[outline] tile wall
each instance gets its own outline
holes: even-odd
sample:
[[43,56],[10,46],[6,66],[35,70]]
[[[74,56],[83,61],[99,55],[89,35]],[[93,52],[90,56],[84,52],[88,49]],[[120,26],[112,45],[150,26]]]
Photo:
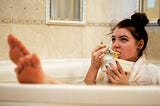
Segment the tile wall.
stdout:
[[1,41],[0,48],[0,60],[8,60],[8,50],[9,50],[7,42],[7,37],[9,33],[13,33],[14,34],[21,40],[22,40],[29,50],[38,54],[41,59],[45,59],[66,58],[88,58],[90,57],[90,53],[95,46],[100,43],[104,36],[104,33],[109,30],[109,24],[107,24],[109,21],[109,16],[110,16],[107,11],[110,9],[108,0],[95,0],[94,2],[91,0],[87,0],[86,5],[87,23],[84,27],[76,26],[64,26],[50,25],[50,26],[45,24],[45,0],[0,0],[0,43]]
[[[105,35],[105,33],[108,33],[110,29],[110,25],[109,23],[111,19],[110,16],[111,9],[110,0],[86,0],[86,25],[82,27],[78,26],[69,26],[47,25],[45,23],[45,0],[0,0],[0,56],[0,60],[9,60],[8,56],[8,52],[9,48],[7,42],[7,37],[9,33],[15,34],[27,47],[32,53],[37,53],[41,59],[48,59],[71,58],[90,58],[90,54],[93,49],[97,45],[102,41],[105,41],[108,45],[110,42],[110,37]],[[160,50],[159,46],[160,38],[160,27],[152,27],[147,29],[149,32],[150,40],[150,44],[147,50],[148,55],[148,59],[152,60],[156,60],[160,63]]]

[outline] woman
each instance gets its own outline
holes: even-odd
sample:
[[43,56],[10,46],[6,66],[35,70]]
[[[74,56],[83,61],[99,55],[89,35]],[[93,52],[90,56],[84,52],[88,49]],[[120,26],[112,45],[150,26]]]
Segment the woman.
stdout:
[[[159,83],[160,81],[160,67],[158,67],[152,64],[148,64],[145,59],[144,53],[143,53],[147,45],[148,40],[148,36],[146,31],[144,27],[148,24],[149,21],[145,14],[141,13],[136,13],[131,16],[131,19],[127,19],[123,20],[114,27],[112,31],[112,50],[120,53],[119,58],[125,60],[135,62],[133,67],[133,71],[129,74],[126,74],[123,70],[119,62],[117,60],[116,63],[117,67],[110,63],[110,68],[106,67],[107,74],[106,76],[109,80],[111,83],[120,84],[129,84],[130,82],[145,83],[149,84],[152,83]],[[89,68],[88,72],[84,80],[87,83],[95,83],[97,77],[98,71],[101,66],[101,61],[104,55],[104,52],[108,50],[108,49],[109,48],[102,44],[100,44],[93,50],[91,60],[91,64]]]

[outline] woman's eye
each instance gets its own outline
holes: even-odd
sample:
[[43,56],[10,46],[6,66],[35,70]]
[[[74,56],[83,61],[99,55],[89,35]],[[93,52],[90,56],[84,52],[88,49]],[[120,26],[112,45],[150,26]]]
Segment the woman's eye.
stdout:
[[129,40],[125,38],[121,38],[122,43],[123,42],[127,42]]
[[116,39],[114,38],[112,38],[112,42],[115,42]]

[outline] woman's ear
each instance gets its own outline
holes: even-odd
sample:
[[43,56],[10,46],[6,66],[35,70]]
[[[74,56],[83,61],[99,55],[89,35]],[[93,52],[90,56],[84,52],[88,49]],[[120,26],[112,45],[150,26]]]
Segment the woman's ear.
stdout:
[[144,40],[140,39],[142,40],[138,41],[138,49],[142,49],[144,45]]

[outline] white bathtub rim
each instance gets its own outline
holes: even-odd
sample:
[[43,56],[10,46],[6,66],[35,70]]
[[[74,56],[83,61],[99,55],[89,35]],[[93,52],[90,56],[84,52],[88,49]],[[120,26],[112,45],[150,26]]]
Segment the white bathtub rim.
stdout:
[[[9,85],[1,85],[0,83],[0,91],[1,95],[0,97],[0,101],[20,102],[49,103],[76,104],[91,104],[106,105],[106,104],[115,105],[160,105],[160,100],[159,102],[160,94],[160,86],[94,86],[90,85],[85,86],[71,85],[42,85],[36,84],[38,85],[26,84],[16,84],[11,86]],[[34,97],[30,96],[33,95],[38,95]],[[115,102],[114,98],[115,99],[117,100]],[[75,99],[78,98],[80,99]]]

